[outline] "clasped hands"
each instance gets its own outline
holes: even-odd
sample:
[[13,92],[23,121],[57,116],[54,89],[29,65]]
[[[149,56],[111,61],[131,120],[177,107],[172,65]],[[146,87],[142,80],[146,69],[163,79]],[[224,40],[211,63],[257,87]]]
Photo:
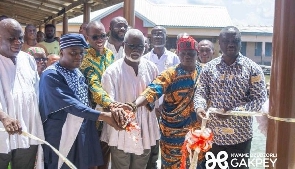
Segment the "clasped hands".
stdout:
[[132,103],[126,103],[116,102],[112,102],[111,104],[110,102],[109,108],[108,106],[110,112],[109,115],[112,118],[102,119],[102,120],[106,121],[106,122],[117,130],[125,130],[125,128],[130,121],[131,123],[131,117],[135,117],[134,114],[136,110],[136,106]]

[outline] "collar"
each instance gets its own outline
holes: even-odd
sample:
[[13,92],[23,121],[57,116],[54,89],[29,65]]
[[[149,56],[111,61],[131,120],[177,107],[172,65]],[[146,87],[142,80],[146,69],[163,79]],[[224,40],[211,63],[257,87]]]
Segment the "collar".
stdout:
[[[154,48],[150,51],[151,55],[156,55],[156,56],[158,55],[154,53]],[[167,55],[167,50],[168,49],[164,48],[164,52],[162,56]]]
[[89,46],[91,47],[87,50],[86,49],[87,53],[88,53],[93,56],[102,56],[106,54],[107,49],[105,46],[103,49],[103,53],[102,54],[98,51],[96,51],[93,47]]
[[244,56],[240,53],[239,52],[238,56],[235,61],[232,65],[228,65],[225,63],[223,58],[221,54],[220,59],[220,63],[219,64],[228,66],[237,65],[237,64],[243,66],[245,58],[245,56]]

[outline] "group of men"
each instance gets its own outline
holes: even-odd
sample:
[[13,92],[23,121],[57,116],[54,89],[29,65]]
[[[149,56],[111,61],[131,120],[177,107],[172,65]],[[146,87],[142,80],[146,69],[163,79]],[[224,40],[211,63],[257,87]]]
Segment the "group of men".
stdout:
[[[161,26],[155,26],[151,31],[151,44],[153,48],[145,54],[145,38],[142,32],[136,29],[128,29],[128,23],[124,17],[116,17],[111,20],[109,30],[109,38],[103,24],[97,21],[81,25],[80,34],[67,34],[62,36],[59,43],[59,61],[47,67],[40,75],[40,84],[36,64],[30,55],[21,51],[24,35],[18,21],[11,19],[0,20],[0,61],[0,90],[1,94],[0,115],[0,128],[4,127],[8,133],[0,132],[1,144],[0,159],[0,168],[7,168],[9,161],[13,169],[34,168],[39,143],[22,135],[15,134],[25,131],[45,140],[62,153],[79,169],[107,169],[110,161],[112,169],[156,169],[160,146],[161,152],[161,168],[180,168],[182,155],[181,148],[184,142],[186,133],[191,129],[200,128],[200,118],[204,117],[205,111],[210,107],[224,110],[259,111],[266,98],[266,93],[263,73],[260,67],[252,61],[239,53],[241,46],[241,34],[237,28],[230,26],[221,30],[219,37],[219,44],[223,55],[211,60],[214,53],[214,44],[208,40],[197,41],[187,34],[182,34],[177,41],[177,50],[174,54],[165,48],[167,30]],[[211,150],[215,155],[220,151],[226,151],[230,153],[249,153],[252,135],[252,117],[226,116],[213,114],[208,124],[214,134],[214,143]],[[44,157],[44,168],[48,169],[69,168],[50,147],[43,145]],[[141,129],[128,131],[124,130],[127,112],[134,112],[136,123]],[[50,25],[45,31],[48,35],[53,31]],[[26,26],[27,32],[33,32],[32,27]],[[46,43],[53,43],[50,35]],[[201,161],[198,169],[203,167]],[[29,155],[22,156],[23,152]],[[201,152],[200,159],[204,156]]]

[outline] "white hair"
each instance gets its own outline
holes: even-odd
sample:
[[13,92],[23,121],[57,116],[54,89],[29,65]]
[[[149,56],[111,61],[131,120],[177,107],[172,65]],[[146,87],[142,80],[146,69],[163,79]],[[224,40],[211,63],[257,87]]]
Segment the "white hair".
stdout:
[[126,42],[129,37],[132,36],[138,36],[142,38],[144,43],[144,36],[142,32],[140,30],[136,29],[129,29],[126,33],[124,37],[124,42]]

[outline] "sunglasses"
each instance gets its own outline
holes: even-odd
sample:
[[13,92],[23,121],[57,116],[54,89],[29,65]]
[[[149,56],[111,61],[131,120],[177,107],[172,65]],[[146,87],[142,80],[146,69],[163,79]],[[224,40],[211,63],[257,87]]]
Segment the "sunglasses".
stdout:
[[48,60],[48,58],[35,58],[35,61],[38,62],[47,62]]
[[107,37],[106,34],[102,34],[100,35],[95,35],[91,36],[92,40],[105,39]]
[[124,42],[130,49],[135,50],[133,49],[143,50],[144,49],[144,45],[138,45],[130,44],[126,42]]

